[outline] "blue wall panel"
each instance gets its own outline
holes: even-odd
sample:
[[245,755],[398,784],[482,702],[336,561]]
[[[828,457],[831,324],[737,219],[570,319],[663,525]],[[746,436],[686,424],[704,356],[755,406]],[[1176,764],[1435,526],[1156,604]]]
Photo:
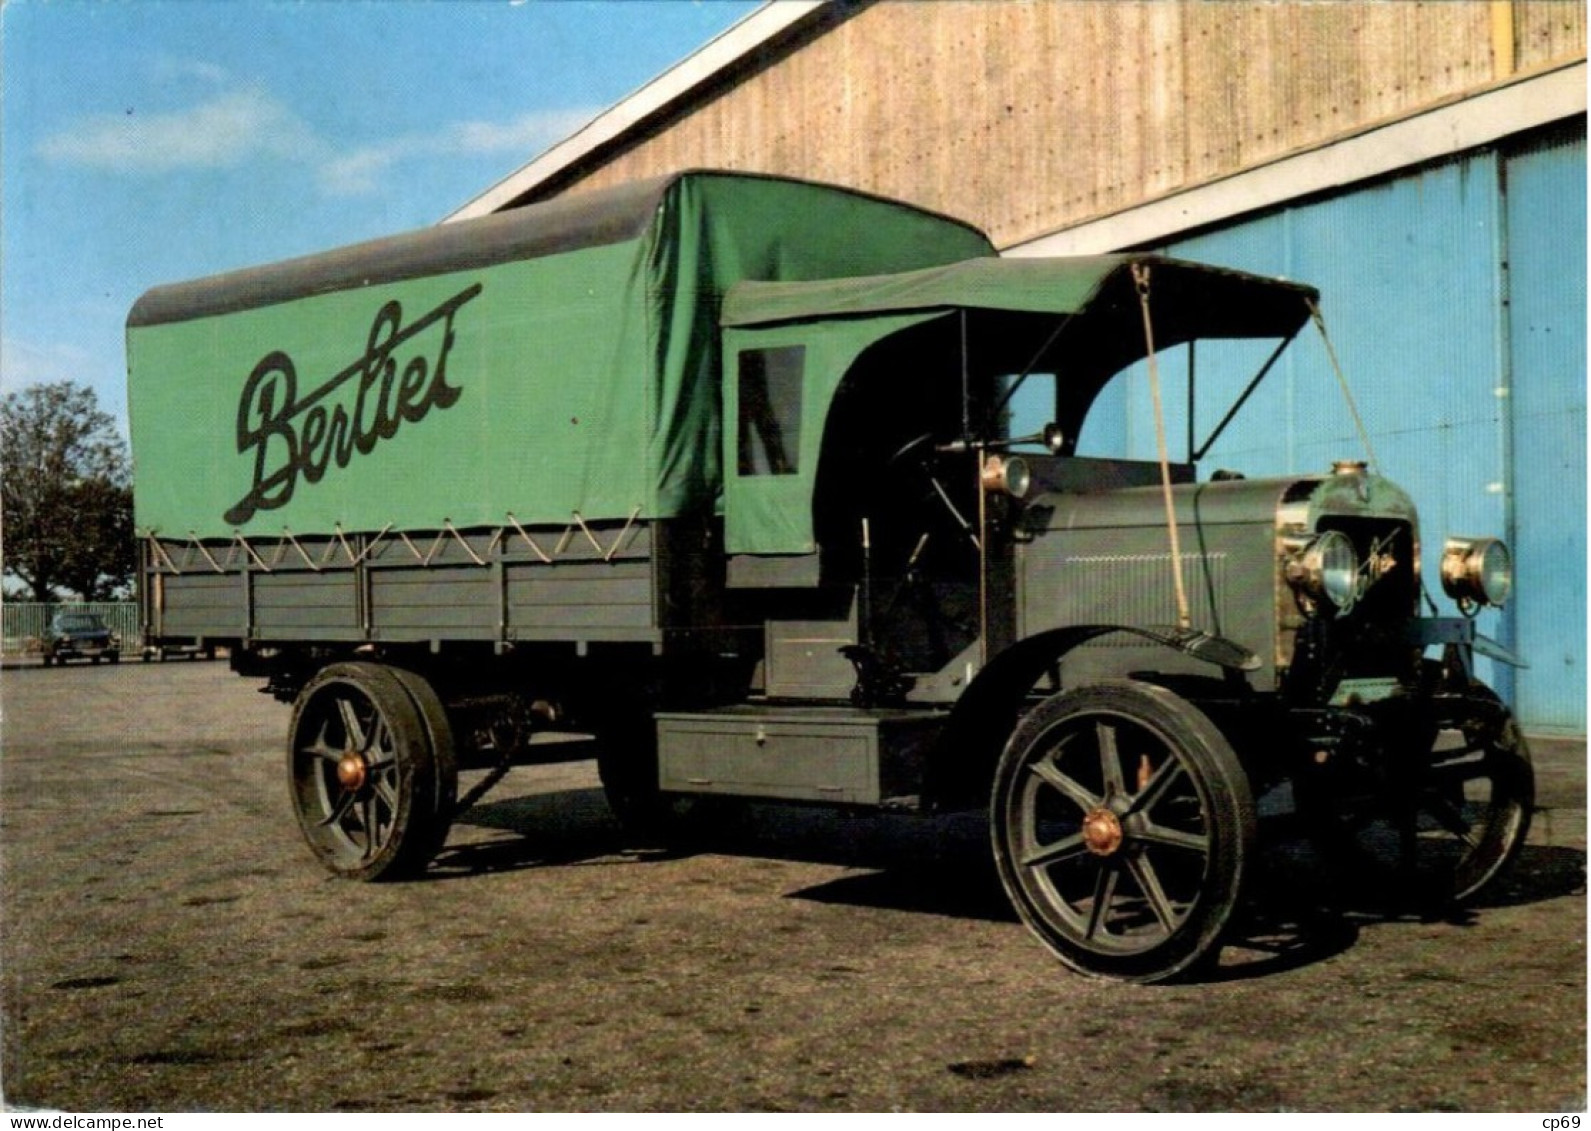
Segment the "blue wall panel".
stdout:
[[1508,240],[1514,479],[1517,641],[1532,666],[1517,683],[1520,714],[1535,728],[1584,734],[1586,682],[1586,373],[1586,150],[1583,130],[1576,136],[1558,136],[1510,156],[1506,166],[1506,213]]

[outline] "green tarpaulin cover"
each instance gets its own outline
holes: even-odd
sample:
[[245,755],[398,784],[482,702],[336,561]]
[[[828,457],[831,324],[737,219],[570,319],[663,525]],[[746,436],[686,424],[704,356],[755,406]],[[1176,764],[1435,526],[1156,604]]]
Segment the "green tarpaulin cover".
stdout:
[[169,537],[416,530],[522,523],[662,517],[717,508],[723,487],[719,317],[724,295],[738,280],[811,281],[909,271],[993,255],[986,238],[960,222],[864,195],[799,181],[717,173],[691,173],[555,201],[262,268],[156,289],[136,304],[128,320],[129,393],[138,527]]

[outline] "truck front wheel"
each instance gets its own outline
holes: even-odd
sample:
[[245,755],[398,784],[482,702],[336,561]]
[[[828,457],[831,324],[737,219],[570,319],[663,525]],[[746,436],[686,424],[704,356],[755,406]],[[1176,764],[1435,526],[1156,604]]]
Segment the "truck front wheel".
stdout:
[[737,811],[731,798],[712,798],[666,793],[660,789],[657,730],[652,715],[643,711],[630,712],[619,710],[596,730],[598,772],[608,805],[626,834],[642,845],[681,848],[695,845],[718,828],[734,820]]
[[647,713],[620,710],[597,728],[597,759],[599,776],[609,808],[628,834],[647,841],[669,840],[675,828],[673,801],[660,792],[655,724]]
[[1476,899],[1509,868],[1525,844],[1534,807],[1534,776],[1529,748],[1515,721],[1491,691],[1477,687],[1470,694],[1488,707],[1464,725],[1410,735],[1370,773],[1333,782],[1329,763],[1294,782],[1300,809],[1313,834],[1342,877],[1345,897],[1398,908],[1423,906],[1427,911]]
[[1007,744],[997,767],[991,801],[991,835],[1001,882],[1021,918],[1062,962],[1083,974],[1152,983],[1175,977],[1218,953],[1218,942],[1236,904],[1253,845],[1255,821],[1250,785],[1229,743],[1211,721],[1192,704],[1163,688],[1129,681],[1105,681],[1062,692],[1044,701],[1021,721]]
[[451,790],[445,780],[452,768],[452,750],[437,751],[438,733],[433,720],[395,672],[377,663],[333,663],[306,684],[294,705],[287,756],[291,799],[301,828],[312,851],[331,873],[354,880],[397,879],[420,872],[439,848],[451,817]]

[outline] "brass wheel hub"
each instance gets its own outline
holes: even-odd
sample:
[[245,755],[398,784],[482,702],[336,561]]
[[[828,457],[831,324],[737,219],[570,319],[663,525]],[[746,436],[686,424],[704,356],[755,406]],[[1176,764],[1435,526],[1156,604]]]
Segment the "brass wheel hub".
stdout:
[[1085,846],[1090,852],[1100,856],[1110,856],[1120,848],[1124,838],[1123,829],[1119,817],[1108,808],[1101,807],[1093,810],[1086,815],[1083,821],[1081,833]]
[[346,792],[355,792],[364,786],[367,776],[367,767],[365,761],[358,753],[348,752],[338,762],[336,768],[337,779]]

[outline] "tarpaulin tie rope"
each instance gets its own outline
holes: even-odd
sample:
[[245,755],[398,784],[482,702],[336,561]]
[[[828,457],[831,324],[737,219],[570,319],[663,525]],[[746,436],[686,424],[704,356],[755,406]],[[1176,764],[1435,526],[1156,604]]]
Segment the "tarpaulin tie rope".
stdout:
[[610,562],[628,535],[641,511],[641,507],[637,506],[633,509],[612,545],[603,556],[604,562]]
[[[427,548],[422,550],[405,530],[394,532],[392,523],[385,524],[357,553],[349,535],[340,523],[333,523],[333,534],[317,557],[284,525],[268,562],[241,531],[234,530],[224,563],[216,558],[192,529],[185,547],[191,556],[196,552],[216,572],[225,574],[237,561],[240,549],[257,568],[272,573],[292,551],[313,572],[323,572],[326,565],[346,563],[354,567],[370,558],[383,542],[395,537],[422,566],[429,566],[442,552],[449,539],[456,540],[473,563],[484,567],[492,563],[488,560],[500,547],[506,554],[511,531],[520,538],[542,564],[552,564],[567,551],[577,532],[583,535],[602,561],[611,563],[632,539],[643,509],[640,505],[634,507],[607,546],[579,512],[571,512],[572,521],[567,524],[550,554],[512,512],[506,512],[507,524],[496,527],[482,557],[466,534],[447,517]],[[158,567],[178,576],[186,571],[176,563],[153,529],[147,536]]]
[[201,554],[217,573],[226,573],[225,568],[216,561],[199,539],[195,531],[190,530],[190,544],[198,549]]
[[268,573],[272,571],[272,567],[263,561],[241,532],[235,532],[234,536],[236,544],[242,547],[246,554],[263,570]]
[[452,534],[476,565],[486,566],[487,562],[476,553],[466,538],[454,526],[449,518],[444,518],[444,530]]
[[604,555],[604,548],[591,531],[579,511],[573,511],[572,517],[591,544],[596,553],[600,556]]
[[288,528],[284,526],[283,531],[283,538],[292,545],[294,549],[298,552],[306,565],[314,572],[321,572],[321,566],[307,552]]
[[[518,534],[543,563],[551,564],[552,560],[518,521],[513,512],[507,512],[506,517]],[[500,528],[499,532],[500,536],[504,531]]]
[[399,531],[399,537],[402,542],[422,565],[428,564],[428,558],[416,548],[406,531]]
[[173,574],[180,575],[184,572],[173,562],[161,544],[155,532],[151,531],[148,535],[148,539],[155,554],[164,562],[166,566]]
[[1145,337],[1147,369],[1155,420],[1163,499],[1168,527],[1172,569],[1179,628],[1191,628],[1191,617],[1184,579],[1179,532],[1173,496],[1162,400],[1150,309],[1150,270],[1147,264],[1132,263],[1131,271],[1140,302]]
[[337,537],[348,557],[350,565],[357,565],[372,553],[393,525],[389,523],[377,532],[359,553],[355,555],[340,524],[334,524],[334,530]]

